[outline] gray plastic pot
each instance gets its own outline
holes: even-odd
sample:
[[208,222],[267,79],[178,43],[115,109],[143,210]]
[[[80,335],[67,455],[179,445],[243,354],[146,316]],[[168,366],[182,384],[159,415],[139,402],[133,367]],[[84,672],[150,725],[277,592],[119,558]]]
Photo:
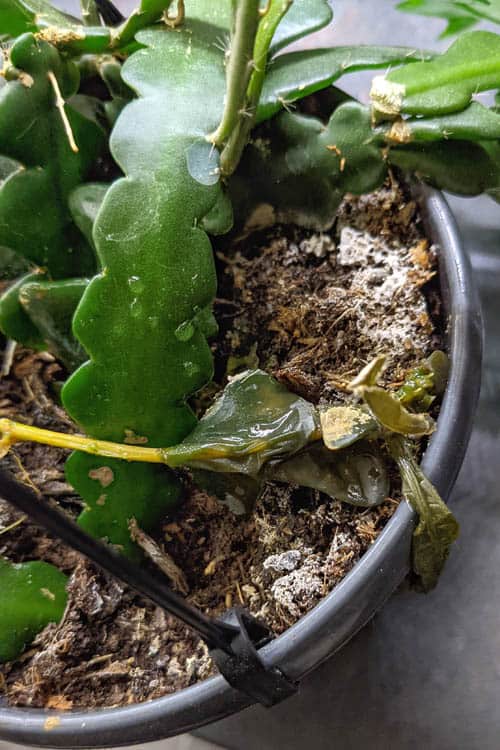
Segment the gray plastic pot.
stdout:
[[[468,259],[462,249],[453,217],[442,194],[418,185],[415,194],[421,205],[428,236],[440,249],[440,278],[443,300],[448,322],[448,350],[451,361],[451,371],[437,426],[423,460],[425,472],[444,498],[448,497],[462,463],[470,433],[480,387],[482,331],[480,309]],[[16,709],[0,705],[0,738],[28,745],[71,748],[119,746],[158,740],[196,728],[234,713],[249,705],[250,701],[217,676],[167,697],[129,707],[96,711],[59,713],[33,709]],[[278,666],[291,680],[299,680],[345,644],[379,609],[408,572],[414,515],[406,503],[402,503],[377,540],[343,581],[309,613],[282,635],[260,650],[265,663]]]

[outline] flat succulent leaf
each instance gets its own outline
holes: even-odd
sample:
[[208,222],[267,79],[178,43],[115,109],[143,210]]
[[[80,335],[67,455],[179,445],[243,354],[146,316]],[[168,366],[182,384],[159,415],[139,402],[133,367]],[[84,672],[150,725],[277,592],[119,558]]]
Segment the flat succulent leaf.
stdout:
[[449,366],[449,360],[446,354],[440,350],[436,350],[421,364],[412,369],[407,375],[403,384],[395,393],[400,402],[406,407],[410,406],[420,411],[428,411],[436,396],[444,392],[448,378]]
[[378,143],[372,132],[368,109],[355,102],[343,104],[336,109],[326,126],[316,120],[313,128],[311,122],[305,123],[308,118],[297,116],[295,120],[287,112],[283,116],[283,135],[291,140],[284,156],[286,166],[293,176],[297,176],[310,174],[325,178],[335,190],[340,191],[342,195],[346,192],[361,194],[378,186],[385,176],[385,168]]
[[68,106],[87,120],[95,124],[98,128],[102,130],[105,117],[104,103],[98,97],[77,93],[68,99]]
[[20,162],[0,154],[0,184],[2,183],[12,175],[22,169],[22,165]]
[[125,45],[132,41],[135,37],[136,33],[160,20],[164,12],[167,11],[173,0],[141,0],[138,6],[130,15],[119,28],[116,33],[114,43],[117,48]]
[[361,46],[342,46],[331,48],[302,50],[281,55],[273,61],[266,76],[258,108],[257,123],[268,119],[281,109],[290,105],[294,102],[331,85],[345,74],[368,69],[386,68],[392,64],[399,64],[422,60],[424,54],[409,48],[401,47]]
[[348,102],[337,108],[326,126],[316,118],[284,112],[269,122],[247,148],[235,178],[229,186],[236,214],[249,216],[253,207],[263,203],[272,205],[276,220],[319,229],[331,226],[337,208],[346,192],[358,194],[372,190],[382,183],[386,173],[386,168],[379,144],[380,138],[372,131],[369,110],[356,102]]
[[[271,55],[292,43],[326,26],[331,22],[333,15],[331,8],[327,0],[294,0],[279,24],[273,36],[273,43],[271,47]],[[215,3],[211,0],[190,0],[189,7],[186,3],[186,12],[188,19],[211,23],[220,28],[219,43],[223,42],[231,28],[233,16],[233,7],[232,0],[219,0]],[[268,5],[266,0],[262,7]]]
[[[142,49],[129,57],[122,69],[122,78],[138,97],[123,108],[111,138],[111,151],[126,177],[115,182],[106,193],[94,225],[93,234],[100,265],[106,270],[91,281],[74,317],[73,328],[90,359],[71,376],[61,394],[67,410],[88,436],[155,447],[179,444],[197,423],[185,400],[212,378],[212,356],[205,336],[212,323],[209,312],[217,285],[211,245],[200,223],[221,199],[221,185],[202,185],[189,175],[186,154],[192,144],[216,128],[222,113],[225,91],[224,57],[217,44],[221,28],[213,24],[187,21],[175,31],[160,25],[136,34]],[[146,533],[176,504],[181,483],[166,467],[124,463],[75,452],[65,465],[68,479],[88,504],[79,521],[88,531],[122,546],[125,553],[132,556],[136,550],[130,539],[128,521],[132,516]]]
[[264,464],[271,460],[296,453],[319,435],[319,418],[314,406],[291,392],[262,370],[251,370],[234,377],[187,438],[179,445],[166,450],[169,466],[182,465],[214,471],[257,475]]
[[233,208],[230,197],[224,188],[213,207],[203,218],[200,224],[203,229],[210,235],[216,236],[225,234],[231,230],[234,221]]
[[426,366],[431,370],[433,377],[433,390],[435,395],[440,395],[444,394],[448,381],[450,369],[450,361],[448,355],[443,351],[439,350],[435,350],[425,361]]
[[367,387],[376,385],[386,366],[386,355],[378,355],[371,360],[365,365],[354,379],[350,383],[350,389],[355,390],[360,387]]
[[94,248],[93,231],[93,227],[98,213],[104,199],[106,193],[110,186],[106,183],[84,183],[73,190],[68,197],[68,204],[70,212],[75,223],[86,239],[89,244]]
[[383,370],[385,363],[385,355],[380,355],[367,364],[355,378],[349,383],[349,389],[362,399],[377,422],[383,427],[390,432],[418,437],[430,434],[434,429],[434,422],[428,414],[416,414],[407,410],[403,405],[399,395],[384,389],[376,384]]
[[223,39],[222,34],[229,34],[232,27],[234,14],[232,0],[218,0],[217,4],[210,0],[191,0],[188,7],[186,3],[186,14],[188,22],[195,26],[199,23],[206,24],[210,24],[219,29],[218,41],[222,43]]
[[113,98],[118,98],[126,100],[130,100],[135,97],[133,90],[126,84],[121,75],[123,64],[119,59],[111,55],[104,55],[97,58],[91,57],[92,61],[95,61],[96,70],[103,80],[107,87],[110,94]]
[[320,420],[322,431],[322,438],[325,445],[329,450],[341,450],[364,438],[378,431],[378,423],[367,410],[356,405],[339,405],[320,412]]
[[385,457],[375,442],[362,441],[355,446],[333,453],[318,443],[313,444],[291,458],[280,461],[271,461],[265,464],[257,476],[250,476],[239,473],[221,473],[205,470],[193,470],[193,479],[198,486],[216,497],[237,515],[246,515],[250,514],[266,483],[270,481],[282,482],[322,492],[334,499],[359,507],[373,507],[383,502],[388,495],[390,488]]
[[393,144],[450,140],[464,140],[473,141],[500,140],[500,114],[476,102],[472,102],[467,108],[459,112],[437,117],[423,118],[398,119],[387,129],[385,136],[388,143]]
[[387,461],[375,442],[361,441],[350,447],[334,453],[321,444],[315,444],[292,458],[281,462],[267,464],[262,475],[268,480],[281,481],[318,490],[337,500],[359,507],[373,507],[383,502],[388,496],[390,485],[386,467]]
[[22,275],[28,271],[29,267],[29,263],[24,258],[14,251],[7,247],[0,246],[0,280],[14,279]]
[[500,24],[500,0],[470,0],[463,2],[456,0],[406,0],[397,6],[400,10],[421,15],[442,18],[448,22],[447,26],[441,37],[460,33],[468,29],[483,18]]
[[270,53],[273,55],[280,50],[292,43],[301,39],[306,36],[327,26],[331,21],[333,17],[333,12],[327,0],[294,0],[289,9],[282,19],[274,35]]
[[413,174],[438,188],[462,195],[476,195],[500,189],[500,145],[496,142],[475,143],[467,141],[443,141],[408,145],[390,149],[387,157],[390,164],[398,167],[407,173]]
[[10,248],[30,261],[45,268],[56,278],[92,272],[95,267],[93,253],[72,221],[67,204],[69,194],[84,178],[105,146],[105,133],[93,122],[66,105],[66,111],[78,149],[78,154],[72,150],[59,112],[55,105],[55,95],[48,76],[52,72],[57,80],[63,96],[67,98],[74,94],[78,86],[78,72],[73,63],[62,60],[55,48],[43,41],[38,41],[29,33],[18,39],[12,48],[10,57],[12,64],[28,78],[8,81],[0,91],[0,154],[19,163],[19,168],[8,175],[0,184],[0,244]]
[[424,365],[413,368],[408,374],[402,386],[397,390],[395,394],[402,404],[406,407],[411,406],[423,411],[428,411],[435,398],[433,394],[434,386],[434,379],[432,371]]
[[78,304],[89,282],[89,279],[71,279],[59,281],[48,281],[45,275],[38,270],[24,275],[14,282],[0,298],[0,329],[6,337],[35,350],[48,350],[65,365],[70,373],[86,359],[83,349],[72,333],[72,319]]
[[28,31],[36,31],[37,28],[33,21],[33,14],[28,11],[18,0],[0,0],[0,35],[10,38],[14,38]]
[[134,93],[124,82],[121,75],[122,61],[111,54],[87,54],[82,56],[76,61],[81,75],[82,83],[85,87],[88,81],[91,87],[94,83],[94,79],[101,78],[109,92],[109,97],[104,100],[98,100],[100,107],[112,128],[122,109],[134,97]]
[[98,25],[94,27],[84,26],[80,20],[55,8],[51,3],[45,0],[0,0],[0,34],[11,38],[15,38],[27,32],[39,32],[39,37],[53,44],[67,53],[76,55],[87,52],[97,54],[104,52],[110,46],[111,34],[109,29]]
[[50,564],[38,561],[19,564],[13,564],[0,557],[0,586],[1,596],[0,619],[0,662],[10,661],[20,655],[38,633],[51,622],[59,622],[65,609],[67,596],[65,589],[67,578],[63,573]]
[[375,418],[384,428],[392,432],[414,437],[419,437],[431,434],[435,428],[434,422],[428,414],[419,414],[408,411],[402,404],[396,395],[377,386],[365,386],[357,389],[357,393],[361,396]]
[[40,271],[26,273],[14,282],[0,297],[0,329],[6,337],[32,349],[39,350],[45,348],[44,341],[37,326],[26,312],[21,303],[20,298],[24,286],[40,279]]
[[463,34],[442,54],[429,61],[403,67],[374,79],[370,95],[375,113],[382,118],[392,118],[402,114],[435,116],[461,110],[469,105],[474,95],[482,91],[499,88],[500,82],[500,35],[492,32],[484,31],[471,31]]
[[412,549],[412,567],[419,580],[419,584],[424,591],[428,591],[435,587],[449,553],[450,545],[458,538],[459,528],[458,523],[431,483],[425,476],[414,457],[409,443],[404,439],[393,437],[387,441],[389,449],[398,466],[402,479],[404,496],[418,515],[418,522],[413,534]]
[[[89,282],[87,278],[56,281],[35,280],[23,284],[19,292],[19,300],[22,308],[28,316],[43,342],[43,346],[65,365],[70,373],[85,361],[86,357],[83,349],[74,336],[72,330],[72,322],[75,311]],[[0,299],[0,312],[2,302]]]
[[62,12],[43,0],[0,0],[0,34],[15,38],[27,32],[33,32],[48,26],[53,26],[61,28],[67,28],[78,24],[78,20]]

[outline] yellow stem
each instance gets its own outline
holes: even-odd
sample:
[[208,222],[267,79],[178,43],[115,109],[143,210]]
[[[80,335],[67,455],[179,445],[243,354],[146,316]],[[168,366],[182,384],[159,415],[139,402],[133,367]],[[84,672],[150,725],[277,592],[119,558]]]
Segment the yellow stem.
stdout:
[[55,95],[55,104],[60,114],[64,129],[71,149],[74,153],[78,153],[79,150],[74,137],[70,123],[65,110],[65,101],[61,93],[58,82],[53,72],[51,70],[47,74]]
[[[265,450],[267,444],[265,440],[259,439],[247,445],[246,450],[240,454],[237,450],[228,446],[213,446],[200,447],[193,452],[193,446],[184,448],[182,444],[168,448],[150,448],[95,439],[81,435],[69,434],[44,429],[21,423],[5,418],[0,418],[0,459],[4,457],[15,443],[26,441],[34,442],[70,450],[75,450],[104,457],[138,462],[161,463],[174,468],[190,464],[190,459],[194,458],[198,461],[254,454]],[[311,442],[321,438],[322,432],[320,428],[310,435]]]
[[6,455],[11,446],[19,442],[30,441],[72,450],[76,450],[95,455],[132,461],[155,463],[167,463],[166,453],[164,449],[158,448],[149,448],[94,439],[85,436],[61,433],[15,422],[3,417],[0,421],[0,456]]

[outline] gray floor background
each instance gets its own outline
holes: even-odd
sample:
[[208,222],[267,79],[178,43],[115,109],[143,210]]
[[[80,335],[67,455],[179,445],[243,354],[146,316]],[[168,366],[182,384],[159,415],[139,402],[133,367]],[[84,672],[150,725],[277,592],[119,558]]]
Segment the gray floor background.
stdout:
[[[452,497],[452,506],[463,527],[437,591],[421,597],[403,589],[396,593],[381,612],[347,646],[302,683],[299,695],[270,711],[256,707],[199,731],[199,735],[236,750],[361,750],[500,750],[500,484],[500,207],[488,199],[450,199],[472,260],[484,307],[486,338],[481,404],[467,457]],[[318,33],[316,44],[382,43],[411,45],[420,48],[443,48],[448,43],[435,41],[444,22],[396,13],[394,0],[335,0],[336,21],[332,30]],[[187,736],[143,746],[149,750],[207,750],[207,745]],[[350,91],[365,98],[371,75],[357,75],[345,80]],[[125,11],[135,4],[117,1]],[[0,750],[12,747],[0,742]]]

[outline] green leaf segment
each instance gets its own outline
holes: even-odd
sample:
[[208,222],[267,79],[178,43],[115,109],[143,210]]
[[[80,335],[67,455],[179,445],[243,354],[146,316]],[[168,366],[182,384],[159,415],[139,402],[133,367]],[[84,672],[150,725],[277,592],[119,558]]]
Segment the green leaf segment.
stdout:
[[330,86],[345,74],[363,70],[382,68],[392,65],[422,60],[422,53],[418,53],[413,49],[402,47],[365,46],[360,45],[320,49],[302,50],[283,54],[276,58],[269,70],[264,83],[258,109],[257,122],[261,122],[277,113],[282,108],[291,105],[297,100]]
[[404,496],[418,515],[418,520],[412,539],[412,571],[417,576],[418,584],[423,591],[428,591],[435,587],[449,553],[451,545],[458,537],[459,529],[458,523],[433,486],[425,476],[414,456],[411,444],[407,439],[393,435],[387,438],[387,444],[401,474]]
[[[91,358],[68,381],[61,396],[69,413],[90,436],[155,447],[178,444],[197,423],[185,400],[212,377],[212,359],[205,337],[215,329],[210,309],[217,285],[210,243],[202,225],[221,231],[221,222],[227,227],[227,207],[216,175],[205,174],[202,184],[191,176],[194,161],[210,157],[206,136],[218,126],[223,111],[226,88],[225,58],[220,46],[232,17],[230,1],[215,4],[198,0],[190,4],[190,19],[174,31],[165,26],[140,32],[135,38],[144,48],[131,56],[122,69],[123,80],[139,97],[125,107],[112,135],[111,151],[127,177],[115,183],[106,195],[94,227],[94,239],[102,272],[88,287],[74,321],[74,332]],[[87,504],[79,522],[95,536],[105,536],[132,556],[136,550],[129,537],[128,520],[133,515],[141,527],[149,530],[177,500],[180,482],[166,468],[114,461],[75,453],[67,463],[67,478],[78,490]],[[326,3],[315,0],[311,23],[315,28],[330,19]],[[297,22],[288,29],[293,38],[298,33]],[[214,214],[221,210],[222,219],[214,222]]]
[[383,77],[375,78],[372,86],[371,97],[375,111],[384,117],[394,117],[402,114],[434,116],[464,109],[471,101],[472,97],[479,92],[494,89],[498,86],[500,78],[500,35],[486,31],[467,32],[457,39],[446,52],[429,62],[424,62],[398,69]]
[[0,586],[1,596],[0,619],[0,663],[15,658],[47,624],[59,621],[66,605],[66,576],[55,567],[47,563],[37,561],[19,564],[13,564],[0,557]]
[[447,20],[448,24],[441,37],[449,36],[465,31],[483,19],[500,24],[500,0],[406,0],[397,6],[400,10],[421,15],[442,18]]
[[[223,59],[215,44],[221,32],[216,26],[191,22],[174,31],[160,28],[140,32],[137,37],[144,49],[131,56],[123,68],[123,78],[139,97],[125,107],[112,135],[111,149],[126,177],[115,182],[106,195],[94,227],[94,238],[102,271],[89,285],[74,319],[74,331],[91,359],[71,376],[63,390],[63,402],[69,413],[90,436],[155,447],[179,443],[197,423],[185,400],[212,377],[212,359],[206,339],[206,311],[210,309],[217,285],[210,241],[199,225],[220,198],[220,185],[202,185],[190,176],[187,164],[187,151],[217,126],[222,110],[225,87]],[[103,460],[77,453],[67,461],[67,478],[88,504],[79,522],[95,536],[105,536],[131,554],[134,548],[129,537],[127,521],[133,515],[142,528],[151,528],[178,499],[179,481],[165,468]]]
[[490,110],[472,99],[479,92],[498,89],[500,82],[500,35],[484,31],[464,33],[447,51],[428,62],[417,63],[374,79],[371,94],[375,119],[394,120],[393,125],[385,128],[385,137],[391,147],[387,155],[388,161],[406,171],[414,173],[434,185],[460,194],[476,195],[486,191],[497,200],[500,192],[500,122],[495,107]]
[[55,26],[62,28],[67,28],[77,25],[77,20],[53,7],[43,0],[0,0],[0,34],[15,38],[27,32],[35,32],[44,27]]
[[[4,71],[7,82],[0,91],[0,244],[43,271],[43,275],[37,273],[36,280],[42,289],[44,280],[57,280],[94,273],[96,266],[94,252],[73,221],[68,205],[68,199],[72,190],[84,180],[105,146],[105,134],[98,125],[62,101],[76,93],[79,83],[79,73],[73,62],[64,60],[53,46],[27,32],[15,42],[10,53],[10,60]],[[44,334],[22,306],[20,295],[25,284],[36,279],[31,275],[21,280],[0,299],[0,328],[10,338],[38,348],[47,346]],[[50,301],[52,290],[49,283],[43,295]],[[57,318],[57,303],[51,307]],[[66,323],[66,335],[70,331]]]
[[277,116],[263,130],[261,139],[255,141],[247,148],[238,172],[229,187],[239,216],[248,216],[254,206],[260,203],[268,203],[273,207],[276,220],[319,228],[330,227],[345,192],[360,194],[375,188],[384,180],[386,169],[379,143],[372,130],[369,110],[356,102],[349,102],[337,108],[326,125],[316,118],[285,112]]
[[93,253],[72,222],[67,203],[69,193],[83,181],[104,146],[104,133],[98,126],[68,105],[63,107],[77,149],[73,148],[60,109],[56,105],[55,80],[63,98],[67,99],[77,92],[79,81],[78,71],[73,62],[64,61],[53,46],[37,39],[31,34],[25,34],[17,40],[10,52],[10,66],[4,71],[8,81],[0,92],[0,154],[10,160],[11,169],[0,184],[0,244],[11,248],[33,263],[46,269],[55,279],[94,271],[95,263]]
[[[209,419],[198,427],[186,400],[212,377],[212,360],[207,341],[215,326],[211,308],[217,284],[208,233],[222,233],[231,226],[231,205],[219,182],[220,172],[232,174],[256,121],[264,122],[292,102],[332,84],[344,72],[413,61],[375,82],[372,95],[379,124],[374,128],[370,110],[353,101],[338,106],[327,121],[284,112],[262,127],[230,183],[230,194],[245,215],[260,199],[272,203],[278,218],[312,226],[329,224],[345,191],[363,193],[376,187],[385,178],[387,162],[415,168],[416,158],[423,175],[443,186],[462,185],[465,192],[500,190],[499,114],[470,101],[475,92],[500,87],[500,50],[497,36],[484,31],[464,35],[443,56],[421,63],[407,49],[362,47],[273,55],[289,43],[330,21],[331,12],[325,0],[272,0],[244,43],[245,66],[234,66],[224,44],[233,20],[232,1],[189,0],[187,21],[175,29],[167,0],[142,0],[138,10],[117,31],[99,27],[84,27],[38,0],[7,0],[0,9],[0,31],[10,37],[28,31],[12,44],[0,98],[0,246],[44,270],[25,278],[0,301],[0,324],[36,346],[52,346],[71,370],[89,356],[64,386],[62,401],[86,434],[87,454],[75,452],[67,463],[67,476],[86,502],[79,522],[95,536],[106,537],[129,555],[138,554],[129,537],[128,522],[132,516],[145,531],[154,526],[179,497],[179,481],[162,461],[168,453],[173,467],[182,464],[189,450],[196,452],[196,466],[204,468],[203,444],[213,427]],[[110,150],[125,175],[111,186],[82,185],[103,146],[104,134],[94,121],[65,102],[78,92],[80,73],[69,57],[106,52],[106,60],[93,61],[113,95],[107,115],[115,123]],[[349,468],[333,458],[314,486],[342,491],[358,475],[356,503],[363,504],[365,478],[378,466],[368,505],[384,497],[387,478],[381,457],[356,444]],[[427,549],[415,564],[430,585],[443,560],[428,509],[434,504],[446,522],[445,546],[456,532],[427,486],[425,506],[413,501],[426,525],[421,541]],[[371,387],[367,400],[373,413],[383,408],[386,429],[421,435],[422,420]],[[289,465],[262,467],[259,478],[302,478],[324,463],[324,446],[316,446]],[[151,449],[158,457],[157,465],[97,455],[97,440],[116,441],[120,448]],[[23,632],[0,657],[9,658],[55,613],[51,610],[33,624],[27,611],[15,632]],[[22,583],[20,569],[2,567],[0,577]],[[133,53],[120,71],[111,52]],[[83,293],[72,323],[79,345],[66,336],[73,311]],[[240,5],[257,12],[259,3],[250,0]],[[53,588],[47,586],[50,602],[61,601]],[[230,125],[214,140],[222,120]],[[231,439],[235,424],[229,419],[226,431]],[[408,496],[419,490],[407,480]],[[232,68],[241,74],[241,92]],[[340,439],[350,445],[353,431]],[[16,623],[15,609],[7,616]]]

